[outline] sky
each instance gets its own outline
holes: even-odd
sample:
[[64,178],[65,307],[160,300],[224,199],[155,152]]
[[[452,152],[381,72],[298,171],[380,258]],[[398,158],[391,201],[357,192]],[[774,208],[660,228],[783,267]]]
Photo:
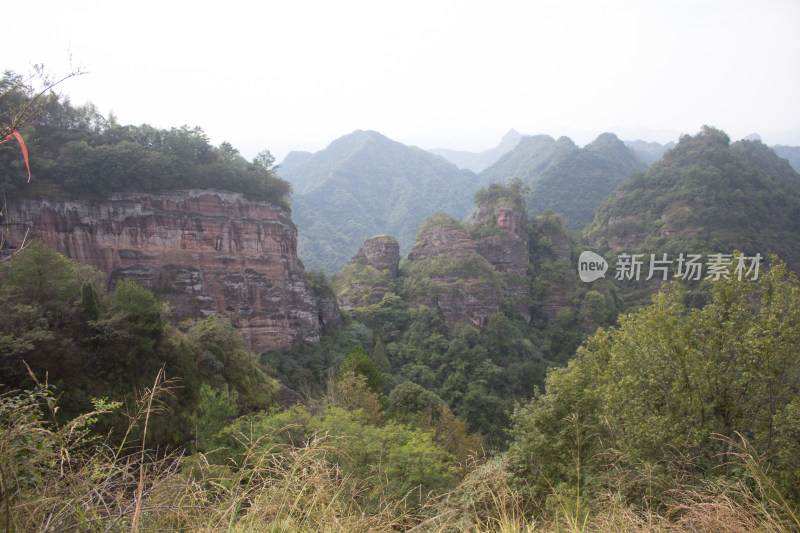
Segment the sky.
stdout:
[[480,151],[495,146],[511,127],[524,134],[569,135],[577,144],[586,144],[603,131],[614,131],[624,140],[642,139],[664,143],[709,124],[726,131],[734,140],[758,132],[766,144],[800,144],[800,0],[649,0],[405,1],[314,0],[191,2],[173,0],[126,2],[45,1],[33,3],[17,2],[4,6],[2,68],[26,74],[32,63],[41,63],[56,76],[78,67],[87,72],[58,86],[74,105],[92,102],[105,117],[113,112],[119,123],[202,127],[214,145],[228,141],[249,159],[266,148],[280,161],[291,150],[319,151],[336,138],[358,129],[375,130],[401,143],[422,147]]

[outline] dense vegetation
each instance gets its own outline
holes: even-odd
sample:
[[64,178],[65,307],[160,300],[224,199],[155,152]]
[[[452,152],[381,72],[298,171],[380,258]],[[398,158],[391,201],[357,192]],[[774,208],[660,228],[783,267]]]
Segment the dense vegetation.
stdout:
[[[0,376],[0,526],[9,531],[470,531],[797,531],[800,527],[800,369],[795,352],[800,338],[800,283],[775,256],[754,281],[723,277],[691,287],[706,297],[692,300],[679,284],[663,288],[648,307],[616,319],[619,293],[609,280],[579,283],[573,263],[576,245],[561,217],[548,212],[526,220],[519,234],[529,251],[526,276],[499,271],[481,253],[426,254],[404,260],[396,277],[361,260],[345,268],[329,285],[323,273],[306,275],[315,293],[328,295],[357,290],[352,312],[318,344],[297,347],[289,354],[264,354],[259,361],[228,322],[217,317],[171,324],[169,309],[138,284],[125,278],[108,290],[102,273],[74,263],[36,241],[0,261]],[[199,131],[120,127],[92,111],[47,97],[42,114],[27,126],[37,183],[29,191],[12,188],[20,160],[3,151],[2,178],[13,194],[78,194],[83,186],[97,187],[98,196],[119,190],[161,190],[186,171],[193,186],[203,186],[209,168],[240,170],[218,176],[227,187],[282,203],[289,188],[272,174],[271,157],[247,164],[226,145],[210,149]],[[629,180],[619,194],[647,223],[647,244],[664,221],[678,244],[721,245],[740,228],[740,218],[692,219],[700,208],[740,208],[773,231],[794,216],[798,176],[759,142],[730,143],[725,133],[706,127],[697,137],[686,136],[652,171]],[[464,287],[499,303],[499,311],[480,324],[447,321],[438,297]],[[438,212],[419,227],[475,245],[505,236],[492,218],[472,223]],[[517,180],[478,189],[477,204],[525,211],[526,185]],[[677,218],[664,217],[664,204],[646,192],[652,184],[692,205]],[[280,385],[271,375],[308,395],[288,409],[275,405]],[[0,105],[25,103],[17,78],[5,75]],[[628,216],[611,200],[601,212],[601,220]]]
[[[478,253],[453,256],[445,254],[401,262],[397,278],[376,270],[365,260],[348,265],[333,277],[333,287],[338,297],[354,303],[354,308],[340,331],[327,335],[319,345],[296,347],[289,355],[269,354],[262,359],[275,369],[280,380],[292,388],[323,391],[330,367],[339,363],[334,357],[354,341],[383,365],[386,380],[382,391],[387,395],[400,383],[408,381],[441,398],[453,413],[466,420],[470,431],[482,433],[494,446],[504,444],[508,415],[516,401],[530,397],[543,382],[547,366],[566,362],[587,335],[599,325],[612,323],[616,314],[610,285],[599,283],[591,291],[579,281],[569,258],[559,254],[557,243],[570,247],[569,231],[558,216],[548,213],[527,221],[522,232],[529,245],[529,276],[501,273]],[[500,298],[500,310],[481,328],[466,322],[448,326],[437,304],[437,295],[464,283],[474,283],[488,298]],[[420,225],[419,234],[435,228],[450,228],[475,241],[498,234],[494,219],[468,225],[444,213],[436,213]],[[508,186],[495,184],[477,191],[475,201],[478,205],[509,206],[524,210],[525,188],[519,180]],[[505,296],[505,287],[520,287],[522,299]],[[373,294],[383,295],[372,300]]]
[[[91,103],[75,107],[67,100],[60,100],[54,96],[46,96],[39,106],[38,113],[20,130],[29,152],[32,180],[28,185],[23,178],[27,173],[18,147],[9,142],[0,146],[0,184],[7,195],[30,196],[104,197],[113,192],[133,191],[140,192],[195,188],[213,188],[240,192],[253,199],[271,201],[288,208],[287,197],[291,190],[290,185],[274,173],[274,158],[266,150],[249,163],[228,143],[213,147],[201,128],[184,126],[179,128],[158,129],[145,124],[138,126],[118,124],[114,117],[104,118]],[[0,82],[0,90],[4,95],[0,107],[0,123],[5,123],[13,111],[29,103],[32,91],[18,74],[6,72]]]
[[[158,380],[131,406],[137,413],[128,447],[99,440],[90,432],[119,407],[102,400],[86,415],[53,423],[58,401],[41,385],[24,394],[0,396],[0,457],[3,485],[0,525],[19,530],[137,531],[141,530],[268,531],[520,531],[793,531],[797,529],[798,415],[800,368],[793,353],[800,333],[800,284],[777,263],[758,282],[714,281],[712,301],[702,309],[686,309],[677,286],[657,296],[652,306],[624,318],[617,328],[597,332],[569,365],[549,372],[545,391],[514,411],[509,453],[487,458],[476,452],[481,445],[433,394],[412,383],[399,384],[385,401],[374,390],[381,380],[372,358],[357,348],[349,353],[321,406],[253,413],[206,434],[205,452],[162,457],[152,449],[147,418],[165,391]],[[134,437],[147,434],[149,445]]]
[[711,491],[729,487],[761,493],[765,502],[779,494],[788,510],[800,503],[797,481],[800,465],[798,421],[800,366],[796,354],[800,324],[800,287],[794,274],[787,275],[784,265],[773,258],[772,268],[752,283],[721,279],[713,283],[711,301],[699,310],[685,307],[681,286],[673,286],[655,296],[652,306],[622,318],[617,328],[598,331],[567,366],[548,373],[545,391],[514,413],[513,442],[509,455],[510,467],[534,500],[545,501],[555,488],[575,491],[575,498],[587,501],[610,490],[640,508],[666,509],[688,488]]
[[[736,249],[748,256],[776,254],[794,271],[800,266],[800,177],[789,164],[761,142],[745,140],[732,143],[723,131],[707,126],[695,136],[684,135],[677,145],[644,173],[637,174],[621,184],[599,208],[594,222],[587,230],[587,239],[595,249],[605,252],[612,270],[620,253],[641,253],[649,260],[650,254],[665,255],[674,261],[682,254],[730,254]],[[658,285],[620,282],[629,304],[638,307],[647,301]]]
[[[150,421],[150,437],[164,445],[182,445],[197,436],[198,428],[213,428],[225,417],[271,406],[278,386],[247,348],[243,339],[230,324],[217,317],[175,326],[167,322],[168,309],[147,290],[129,279],[121,280],[110,293],[105,288],[104,275],[90,267],[80,266],[35,241],[3,265],[0,299],[4,302],[4,312],[0,318],[0,371],[3,391],[34,389],[37,382],[47,382],[59,400],[58,420],[64,420],[92,410],[94,399],[120,403],[125,407],[102,428],[114,431],[114,440],[124,438],[119,432],[125,417],[136,417],[131,411],[137,398],[152,384],[161,369],[177,388],[165,404],[172,414],[154,418]],[[225,415],[218,416],[201,406],[205,403],[225,403]]]

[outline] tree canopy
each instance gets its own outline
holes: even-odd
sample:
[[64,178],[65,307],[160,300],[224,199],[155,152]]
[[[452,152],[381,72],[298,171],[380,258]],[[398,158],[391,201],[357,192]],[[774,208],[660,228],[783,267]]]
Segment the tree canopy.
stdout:
[[[82,197],[104,197],[110,193],[130,191],[141,192],[194,188],[213,188],[240,192],[253,199],[270,201],[288,208],[287,198],[292,187],[275,173],[274,159],[268,151],[263,151],[250,162],[226,141],[214,148],[201,127],[184,126],[160,129],[147,125],[120,125],[114,116],[103,117],[92,103],[74,107],[69,100],[52,95],[37,101],[37,113],[29,116],[20,130],[26,141],[33,178],[28,186],[21,188],[25,162],[18,155],[19,148],[8,143],[0,146],[0,181],[7,194]],[[12,120],[17,109],[31,104],[36,95],[12,72],[6,72],[0,83],[0,121]]]
[[680,483],[736,476],[742,465],[736,461],[738,446],[750,445],[769,468],[769,476],[781,493],[798,500],[796,481],[800,466],[800,362],[795,355],[800,336],[800,286],[794,273],[787,276],[785,266],[773,258],[773,266],[756,281],[720,280],[713,282],[712,300],[700,309],[687,309],[679,285],[657,294],[651,306],[621,318],[618,328],[598,331],[565,368],[552,369],[548,374],[544,392],[514,412],[512,467],[541,495],[560,485],[598,490],[612,477],[633,500],[648,491],[641,483],[650,483],[656,499],[665,499]]

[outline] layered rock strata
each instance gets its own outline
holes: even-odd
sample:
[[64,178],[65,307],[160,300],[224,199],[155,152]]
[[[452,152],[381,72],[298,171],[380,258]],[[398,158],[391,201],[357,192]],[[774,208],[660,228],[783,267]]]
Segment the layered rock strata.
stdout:
[[347,287],[339,292],[337,296],[340,308],[349,311],[353,310],[358,307],[379,303],[387,293],[393,290],[394,281],[397,277],[400,259],[399,243],[394,237],[386,235],[379,235],[367,239],[355,256],[348,261],[348,267],[358,273],[348,280]]
[[363,258],[367,260],[371,266],[380,272],[386,271],[391,279],[395,279],[397,275],[400,258],[399,243],[394,237],[386,235],[379,235],[367,239],[355,256],[348,261],[348,264],[354,264]]
[[478,249],[468,235],[459,229],[448,227],[433,227],[420,234],[414,247],[408,255],[409,261],[424,261],[433,262],[436,266],[432,268],[431,278],[438,289],[426,296],[430,301],[418,302],[437,307],[441,312],[449,329],[462,320],[479,327],[485,326],[491,317],[500,311],[500,296],[497,285],[491,273],[494,269],[490,263],[478,253]]
[[248,200],[238,193],[206,190],[186,190],[154,194],[134,193],[115,194],[105,201],[58,199],[22,199],[10,202],[7,208],[8,240],[11,245],[19,243],[26,231],[60,253],[79,263],[93,266],[106,273],[110,284],[126,276],[134,279],[174,306],[179,316],[200,318],[213,314],[229,315],[256,353],[287,350],[295,343],[318,342],[323,325],[338,321],[338,308],[334,302],[324,300],[314,294],[306,282],[303,267],[297,256],[297,232],[288,210],[269,202]]
[[497,234],[485,236],[477,240],[476,245],[477,251],[499,271],[507,275],[505,280],[503,294],[514,306],[515,310],[529,323],[531,319],[529,304],[529,282],[527,278],[529,258],[529,247],[527,239],[523,238],[525,221],[525,212],[503,205],[494,207],[486,205],[480,205],[473,218],[474,223],[486,225],[497,228]]

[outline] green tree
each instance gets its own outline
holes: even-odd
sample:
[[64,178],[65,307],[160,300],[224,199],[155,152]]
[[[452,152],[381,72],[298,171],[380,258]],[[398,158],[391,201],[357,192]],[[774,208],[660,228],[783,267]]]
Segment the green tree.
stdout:
[[[664,491],[656,497],[664,497],[681,482],[738,474],[733,444],[743,436],[770,466],[769,475],[784,494],[799,499],[795,481],[800,470],[800,363],[795,352],[800,339],[800,287],[794,274],[787,275],[784,264],[774,261],[768,272],[762,272],[757,282],[721,279],[712,284],[712,300],[701,309],[688,309],[678,286],[658,294],[650,307],[620,319],[619,328],[596,333],[566,368],[553,369],[547,376],[546,391],[515,412],[511,453],[512,467],[542,494],[558,484],[577,486],[576,464],[581,467],[583,485],[596,486],[611,469],[625,473],[625,490],[633,499],[648,489],[637,483],[648,482]],[[653,476],[645,480],[635,473],[649,470]]]
[[264,409],[270,406],[278,391],[278,383],[266,374],[265,368],[260,365],[255,354],[249,350],[243,338],[228,322],[217,316],[213,315],[192,325],[187,332],[189,338],[196,343],[198,367],[203,380],[219,390],[227,384],[237,393],[240,406],[243,410]]
[[379,370],[370,356],[359,346],[352,347],[340,366],[340,374],[344,375],[348,372],[353,372],[364,376],[368,387],[377,394],[381,393],[385,379],[383,373]]
[[396,386],[391,392],[388,399],[389,410],[400,415],[415,415],[425,418],[432,419],[437,418],[443,407],[444,403],[439,396],[410,381],[406,381]]
[[377,367],[381,372],[386,373],[391,372],[391,364],[386,354],[386,352],[379,336],[376,340],[373,350],[372,358],[375,363]]
[[203,383],[200,388],[199,395],[198,412],[192,415],[191,420],[195,427],[198,449],[205,451],[211,449],[216,443],[215,434],[238,414],[238,394],[235,389],[231,390],[226,383],[221,389],[214,389],[207,383]]

